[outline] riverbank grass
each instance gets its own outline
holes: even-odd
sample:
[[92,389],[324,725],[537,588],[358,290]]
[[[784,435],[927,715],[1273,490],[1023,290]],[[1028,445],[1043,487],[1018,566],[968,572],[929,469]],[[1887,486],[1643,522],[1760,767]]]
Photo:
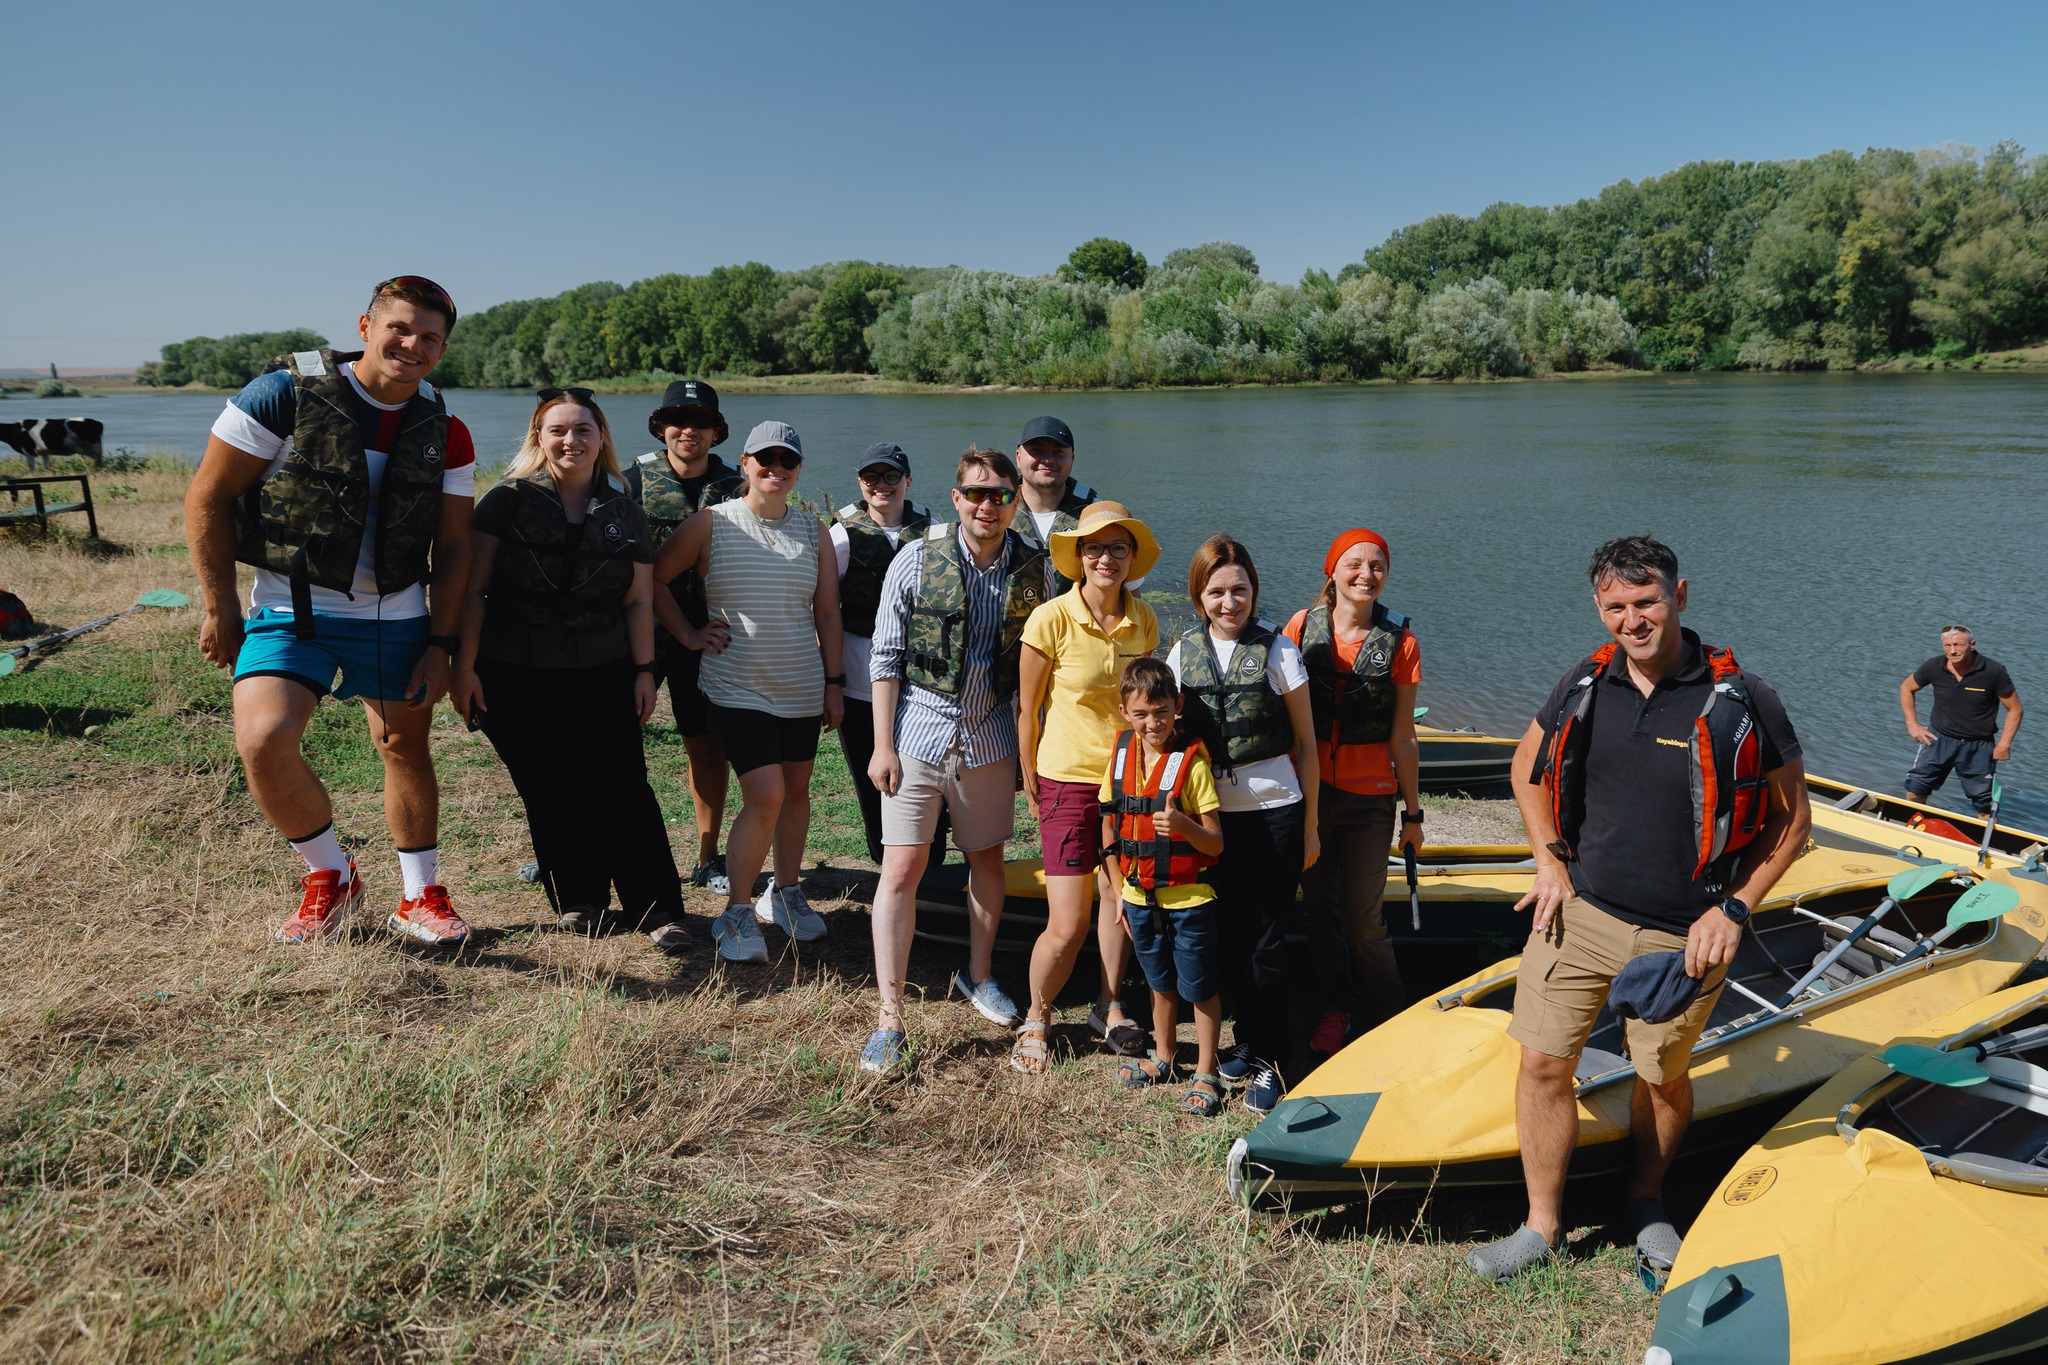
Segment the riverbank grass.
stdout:
[[[912,1077],[885,1084],[859,1074],[856,1055],[874,1017],[866,906],[873,887],[837,748],[823,748],[808,883],[832,933],[802,950],[770,931],[771,963],[725,970],[703,949],[677,963],[633,935],[590,940],[560,934],[515,867],[529,855],[515,794],[487,745],[444,714],[433,731],[443,788],[443,867],[477,940],[455,957],[419,953],[375,927],[398,893],[373,757],[353,707],[322,705],[307,744],[372,889],[371,911],[345,939],[309,950],[278,947],[268,933],[296,901],[298,867],[253,811],[234,758],[226,678],[197,658],[190,612],[137,614],[0,683],[0,1189],[0,1354],[10,1359],[1116,1360],[1619,1361],[1639,1358],[1655,1307],[1599,1225],[1618,1211],[1617,1188],[1575,1194],[1581,1259],[1500,1290],[1479,1284],[1459,1263],[1470,1242],[1510,1231],[1522,1211],[1512,1194],[1392,1201],[1293,1220],[1248,1217],[1222,1194],[1223,1157],[1251,1121],[1236,1107],[1207,1123],[1174,1114],[1170,1092],[1121,1093],[1081,1023],[1085,985],[1056,1031],[1062,1060],[1037,1081],[1007,1070],[1008,1037],[944,993],[958,950],[920,944],[911,964]],[[48,621],[75,625],[162,586],[197,593],[179,539],[182,474],[141,468],[102,520],[111,547],[0,534],[0,578]],[[690,853],[680,744],[657,724],[648,751],[679,855]],[[998,970],[1021,992],[1023,962],[1004,956]],[[700,932],[716,903],[692,895]]]

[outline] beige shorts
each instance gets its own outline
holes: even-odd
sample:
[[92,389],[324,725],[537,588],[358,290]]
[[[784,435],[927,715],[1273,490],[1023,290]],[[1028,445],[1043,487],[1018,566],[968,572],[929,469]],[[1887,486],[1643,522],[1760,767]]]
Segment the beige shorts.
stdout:
[[[1584,1047],[1614,979],[1628,961],[1646,954],[1685,948],[1685,936],[1633,925],[1577,897],[1567,900],[1545,930],[1531,933],[1521,960],[1509,1035],[1528,1048],[1555,1057],[1577,1059]],[[1706,1025],[1725,979],[1725,971],[1713,968],[1708,975],[1713,989],[1703,991],[1683,1016],[1658,1024],[1625,1019],[1628,1052],[1639,1077],[1658,1085],[1687,1071],[1691,1050]]]
[[953,845],[966,853],[1004,844],[1014,832],[1018,763],[1014,756],[972,768],[928,764],[902,754],[902,777],[897,794],[881,796],[881,842],[886,845],[927,845],[933,839],[942,802],[949,810]]

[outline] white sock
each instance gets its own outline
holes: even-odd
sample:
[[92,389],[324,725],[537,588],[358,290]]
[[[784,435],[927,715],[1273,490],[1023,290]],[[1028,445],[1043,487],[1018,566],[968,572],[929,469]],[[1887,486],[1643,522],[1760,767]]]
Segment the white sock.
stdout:
[[418,900],[426,886],[438,884],[438,852],[437,845],[415,850],[399,849],[398,854],[404,886],[404,899]]
[[290,840],[290,845],[304,860],[311,872],[327,871],[347,872],[349,861],[336,836],[332,821],[316,833],[302,840]]

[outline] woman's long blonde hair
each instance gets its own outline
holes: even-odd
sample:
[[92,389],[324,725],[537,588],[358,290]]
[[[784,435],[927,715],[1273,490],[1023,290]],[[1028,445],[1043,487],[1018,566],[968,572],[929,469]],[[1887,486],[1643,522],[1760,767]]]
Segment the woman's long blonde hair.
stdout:
[[539,401],[530,420],[526,436],[503,476],[505,482],[529,476],[546,467],[545,457],[540,447],[539,436],[544,416],[552,407],[566,403],[578,406],[592,414],[600,432],[601,441],[595,474],[600,484],[605,477],[621,480],[621,471],[608,421],[594,400],[574,396],[567,390]]

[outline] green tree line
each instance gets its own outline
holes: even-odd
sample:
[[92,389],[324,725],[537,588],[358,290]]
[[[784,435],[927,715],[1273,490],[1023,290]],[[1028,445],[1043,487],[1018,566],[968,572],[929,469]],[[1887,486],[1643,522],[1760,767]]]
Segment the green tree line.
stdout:
[[[1312,269],[1294,284],[1264,280],[1249,249],[1220,241],[1171,251],[1155,266],[1127,243],[1100,237],[1080,245],[1056,271],[1038,276],[844,262],[785,272],[754,263],[620,284],[601,282],[464,316],[435,378],[447,386],[519,387],[627,377],[865,372],[930,383],[1107,386],[1539,374],[1599,368],[1843,368],[1905,354],[1968,355],[2048,338],[2048,168],[2008,141],[1981,157],[1969,150],[1839,152],[1783,162],[1698,162],[1555,208],[1498,203],[1473,217],[1442,214],[1401,229],[1335,273]],[[139,381],[234,386],[282,351],[304,348],[308,332],[175,342]]]

